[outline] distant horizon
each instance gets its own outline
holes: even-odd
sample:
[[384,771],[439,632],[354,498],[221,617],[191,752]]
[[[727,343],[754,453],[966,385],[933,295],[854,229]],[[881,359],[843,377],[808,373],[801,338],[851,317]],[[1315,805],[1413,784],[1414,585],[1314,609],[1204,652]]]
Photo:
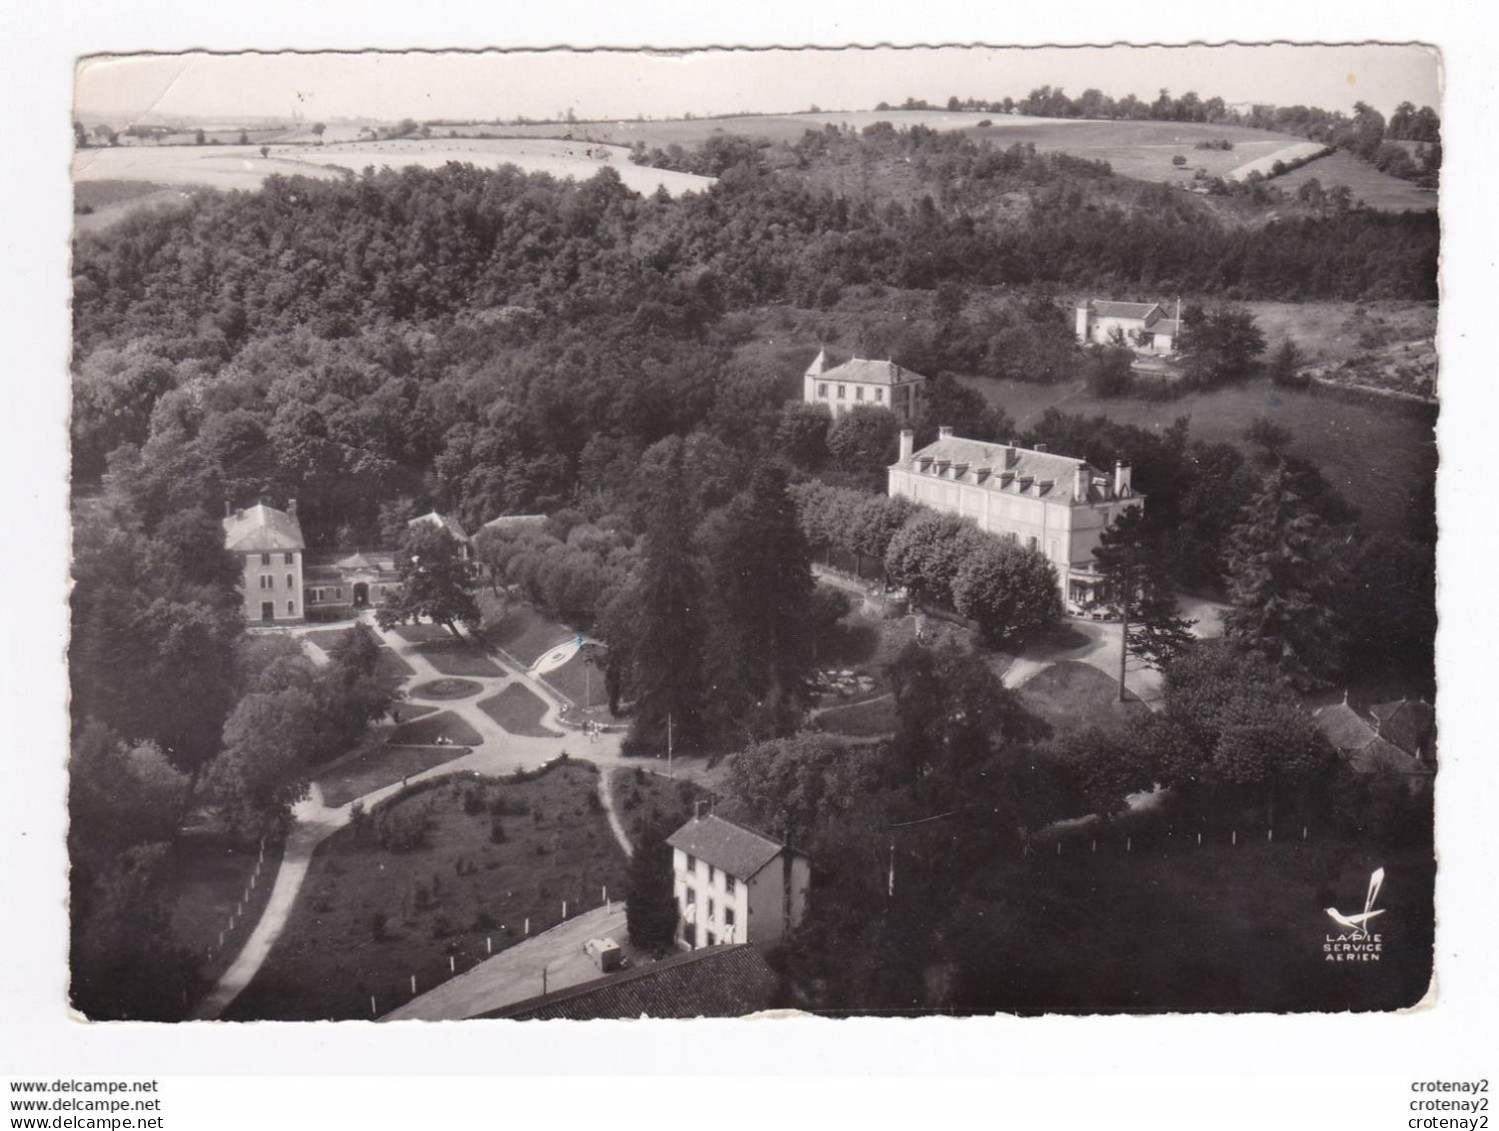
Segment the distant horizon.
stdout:
[[661,52],[601,51],[312,52],[93,56],[78,61],[74,116],[143,125],[179,121],[435,121],[566,123],[570,111],[575,121],[677,120],[823,112],[872,112],[881,101],[896,106],[911,97],[942,111],[948,98],[1017,101],[1044,84],[1075,96],[1092,87],[1117,100],[1132,94],[1149,103],[1163,87],[1177,95],[1189,91],[1230,104],[1304,105],[1347,114],[1362,100],[1388,116],[1402,101],[1441,110],[1440,61],[1435,49],[1414,44],[1276,45],[1002,48],[973,47]]

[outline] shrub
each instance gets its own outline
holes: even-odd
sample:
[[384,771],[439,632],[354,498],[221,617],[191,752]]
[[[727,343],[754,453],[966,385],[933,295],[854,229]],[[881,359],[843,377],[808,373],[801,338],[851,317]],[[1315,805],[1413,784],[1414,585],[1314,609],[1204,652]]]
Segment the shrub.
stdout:
[[408,807],[381,810],[376,816],[374,825],[376,842],[381,848],[394,853],[407,853],[427,846],[432,820],[429,808],[424,805],[416,808]]
[[498,844],[505,843],[508,839],[506,832],[502,823],[498,817],[494,817],[491,821],[489,838],[491,843]]
[[463,808],[466,815],[473,816],[482,814],[486,808],[482,791],[475,787],[468,787],[463,794]]
[[446,938],[454,933],[454,928],[450,921],[444,915],[439,915],[434,918],[431,929],[431,933],[434,940]]
[[371,936],[374,942],[384,942],[388,937],[387,931],[388,921],[387,914],[383,911],[377,910],[371,916]]
[[1181,167],[1187,165],[1187,158],[1182,155],[1176,155],[1171,158],[1173,166]]
[[432,904],[431,894],[426,885],[419,881],[414,885],[413,896],[413,901],[417,910],[427,910]]

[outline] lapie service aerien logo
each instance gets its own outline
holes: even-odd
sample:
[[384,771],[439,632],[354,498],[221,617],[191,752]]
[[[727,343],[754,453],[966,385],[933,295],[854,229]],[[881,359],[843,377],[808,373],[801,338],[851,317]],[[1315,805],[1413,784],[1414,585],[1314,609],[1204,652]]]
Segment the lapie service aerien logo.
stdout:
[[1379,962],[1383,951],[1383,935],[1372,932],[1370,922],[1383,914],[1385,909],[1375,906],[1385,878],[1385,870],[1381,866],[1371,874],[1363,909],[1360,913],[1346,914],[1334,907],[1325,907],[1325,913],[1341,928],[1337,934],[1327,933],[1323,944],[1324,960],[1331,962]]

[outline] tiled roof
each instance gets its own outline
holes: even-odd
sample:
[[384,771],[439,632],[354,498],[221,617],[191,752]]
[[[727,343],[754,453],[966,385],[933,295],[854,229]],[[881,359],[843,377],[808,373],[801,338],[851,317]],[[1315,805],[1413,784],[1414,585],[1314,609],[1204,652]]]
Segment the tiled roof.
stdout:
[[1147,327],[1152,333],[1176,336],[1181,332],[1182,324],[1179,320],[1162,317],[1147,322]]
[[1160,308],[1158,303],[1139,303],[1102,300],[1093,300],[1086,304],[1098,317],[1130,318],[1144,320],[1153,312],[1159,312]]
[[661,1018],[739,1017],[771,1006],[779,980],[754,945],[740,944],[702,948],[513,1005],[483,1016],[525,1020],[575,1020]]
[[419,524],[433,525],[448,532],[456,539],[461,542],[469,541],[469,536],[460,523],[454,518],[433,511],[408,521],[408,527],[413,527]]
[[537,528],[544,526],[547,520],[547,515],[508,515],[496,517],[483,524],[480,530],[511,530]]
[[690,820],[669,837],[667,843],[692,855],[741,880],[749,880],[787,846],[764,834],[716,815],[711,815]]
[[306,547],[298,520],[286,512],[261,504],[238,511],[222,519],[225,536],[225,550],[236,553],[302,550]]
[[1370,714],[1376,719],[1378,735],[1392,743],[1408,754],[1419,756],[1425,752],[1433,736],[1435,720],[1434,708],[1423,700],[1402,700],[1377,704],[1370,709]]
[[1425,777],[1433,772],[1427,765],[1379,736],[1359,750],[1346,752],[1345,759],[1352,769],[1360,773],[1390,773]]
[[889,360],[882,361],[854,358],[820,374],[822,378],[832,381],[843,381],[887,385],[903,382],[926,381],[925,377],[904,368]]
[[1351,707],[1345,702],[1320,708],[1313,712],[1314,723],[1335,748],[1346,753],[1362,750],[1378,738],[1372,727]]
[[[938,474],[959,467],[966,475],[988,469],[980,484],[995,490],[1020,491],[1027,478],[1038,497],[1058,502],[1088,501],[1103,497],[1095,491],[1094,479],[1106,475],[1082,459],[1008,445],[947,436],[913,453],[911,465],[915,470]],[[1084,469],[1086,498],[1078,498],[1076,491],[1076,470]],[[1043,489],[1040,484],[1050,481],[1051,486]],[[1130,498],[1141,497],[1131,491]]]

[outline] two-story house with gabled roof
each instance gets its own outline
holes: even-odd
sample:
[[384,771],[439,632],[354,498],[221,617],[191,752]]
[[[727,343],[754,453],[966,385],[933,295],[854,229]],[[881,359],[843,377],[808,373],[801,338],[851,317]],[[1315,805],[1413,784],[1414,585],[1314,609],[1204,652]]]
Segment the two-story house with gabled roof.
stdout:
[[777,839],[733,821],[710,814],[696,816],[667,838],[673,852],[674,889],[678,913],[677,946],[687,950],[727,943],[774,944],[799,925],[805,912],[810,874],[810,859]]
[[228,512],[223,520],[224,547],[241,561],[241,590],[246,623],[276,624],[302,621],[305,616],[302,573],[305,542],[297,516],[296,500],[292,500],[285,511],[261,504]]
[[927,378],[889,360],[879,361],[857,358],[829,368],[825,351],[820,351],[804,375],[804,402],[828,407],[834,419],[856,407],[866,406],[887,409],[905,426],[915,419],[925,398]]

